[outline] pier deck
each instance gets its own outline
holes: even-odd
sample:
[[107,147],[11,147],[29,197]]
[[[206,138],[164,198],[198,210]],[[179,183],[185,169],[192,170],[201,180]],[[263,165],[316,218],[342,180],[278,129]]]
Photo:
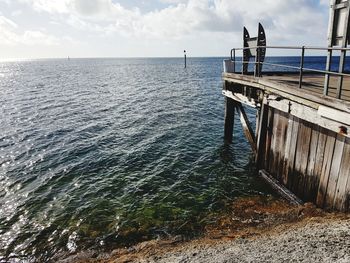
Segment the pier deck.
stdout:
[[[302,84],[302,88],[299,88],[299,73],[275,73],[271,72],[263,75],[263,76],[256,78],[251,75],[242,75],[238,73],[224,73],[223,76],[224,79],[229,79],[244,80],[246,85],[246,82],[257,83],[265,83],[269,82],[271,86],[281,86],[288,87],[288,89],[295,89],[296,91],[307,92],[311,94],[322,96],[324,91],[324,86],[325,76],[322,74],[308,74],[303,76]],[[342,94],[341,96],[343,101],[350,101],[350,77],[344,77],[343,82]],[[338,77],[331,76],[330,79],[328,89],[328,97],[332,98],[336,98],[336,93],[338,81]]]
[[[325,76],[321,74],[309,74],[303,76],[302,86],[302,90],[308,91],[318,95],[323,95]],[[278,74],[274,75],[272,74],[268,76],[262,76],[262,79],[278,84],[287,85],[293,88],[299,89],[299,74]],[[342,100],[350,101],[350,78],[346,77],[348,78],[343,78]],[[336,96],[336,92],[338,81],[338,77],[330,77],[328,96],[335,98]]]

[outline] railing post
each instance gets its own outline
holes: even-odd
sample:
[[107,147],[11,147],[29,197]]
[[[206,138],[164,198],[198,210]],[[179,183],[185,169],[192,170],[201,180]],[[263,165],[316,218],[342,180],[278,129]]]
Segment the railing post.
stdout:
[[261,77],[262,76],[261,72],[262,74],[262,62],[260,60],[262,51],[260,46],[259,46],[257,54],[258,58],[258,68],[257,66],[258,70],[258,77]]
[[233,50],[233,62],[234,60],[233,68],[234,74],[236,71],[236,53],[234,48]]
[[[339,68],[338,72],[343,74],[345,65],[346,57],[346,51],[345,49],[341,51],[340,59],[339,64]],[[341,99],[343,83],[343,76],[339,76],[338,79],[338,81],[336,93],[336,97],[337,99]]]
[[[329,72],[331,70],[332,60],[332,49],[328,49],[327,52],[328,50],[326,65],[326,67],[325,71]],[[327,73],[326,72],[325,77],[324,88],[323,95],[328,95],[329,83],[330,79],[330,75]]]
[[244,61],[244,54],[245,50],[243,47],[242,56],[242,68],[241,72],[242,70],[242,74],[243,76],[245,72],[244,71],[245,64]]
[[299,88],[301,88],[302,87],[303,75],[304,60],[305,52],[305,46],[302,46],[302,51],[300,64],[300,68],[299,83]]
[[236,71],[236,59],[235,48],[233,48],[232,50],[231,48],[230,57],[230,63],[231,63],[230,65],[234,64],[233,65],[233,72],[231,73],[235,73]]
[[260,53],[260,49],[258,46],[256,49],[256,53],[255,68],[254,73],[255,77],[260,77],[259,70]]

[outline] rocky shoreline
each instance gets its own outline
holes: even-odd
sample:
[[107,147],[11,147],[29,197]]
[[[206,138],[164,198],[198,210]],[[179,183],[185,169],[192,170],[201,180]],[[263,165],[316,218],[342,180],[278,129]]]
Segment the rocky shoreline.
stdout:
[[63,261],[80,263],[85,262],[101,263],[120,262],[124,263],[129,262],[141,263],[152,262],[166,263],[189,262],[272,262],[350,262],[350,216],[344,214],[326,213],[310,204],[302,206],[293,206],[281,200],[265,200],[257,197],[246,199],[236,200],[232,205],[231,213],[217,219],[216,223],[207,227],[202,237],[194,240],[185,240],[180,236],[165,240],[154,240],[143,242],[131,247],[113,250],[111,253],[92,256],[85,253],[77,255]]

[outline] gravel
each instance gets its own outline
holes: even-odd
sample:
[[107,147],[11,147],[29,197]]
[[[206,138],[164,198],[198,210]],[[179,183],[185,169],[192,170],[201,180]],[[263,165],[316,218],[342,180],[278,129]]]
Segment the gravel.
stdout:
[[[194,262],[198,263],[250,262],[350,262],[350,219],[345,219],[341,220],[332,220],[324,222],[314,222],[310,220],[301,226],[295,225],[286,226],[282,229],[274,231],[270,234],[266,233],[260,236],[251,238],[240,238],[228,241],[219,241],[214,244],[193,243],[183,244],[178,250],[148,256],[124,262],[134,262],[147,263],[151,262],[168,263],[176,262],[187,263]],[[118,262],[117,258],[114,262]]]
[[237,262],[241,263],[250,262],[339,262],[350,263],[350,214],[328,213],[317,208],[309,202],[301,206],[293,206],[280,199],[268,199],[260,197],[251,197],[235,200],[230,210],[221,217],[216,218],[215,222],[212,226],[208,225],[200,238],[192,240],[184,239],[180,236],[164,240],[153,240],[142,242],[130,247],[116,249],[110,252],[93,255],[86,253],[78,254],[59,262],[90,263],[222,263]]

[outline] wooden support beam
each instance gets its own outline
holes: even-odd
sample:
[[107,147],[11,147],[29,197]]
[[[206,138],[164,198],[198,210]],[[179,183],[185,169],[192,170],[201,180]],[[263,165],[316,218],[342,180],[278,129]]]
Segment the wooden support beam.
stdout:
[[299,103],[291,101],[287,99],[283,99],[281,100],[269,100],[269,106],[277,109],[284,112],[289,113],[294,116],[327,129],[333,131],[337,133],[342,133],[346,137],[350,137],[350,120],[349,122],[350,113],[338,110],[323,106],[319,106],[317,110],[311,107],[305,106]]
[[250,125],[248,118],[242,105],[242,104],[237,102],[235,105],[236,107],[237,113],[239,113],[240,119],[244,133],[249,142],[254,153],[255,154],[257,153],[257,149],[256,145],[255,136],[253,131]]
[[252,99],[250,99],[244,95],[243,95],[240,93],[233,92],[228,90],[223,90],[222,93],[223,95],[232,99],[238,102],[242,103],[251,107],[256,108],[258,106],[254,100]]
[[334,121],[337,121],[344,124],[349,125],[350,125],[350,114],[346,112],[341,111],[331,108],[323,106],[320,106],[318,110],[318,114],[323,117]]
[[230,143],[232,143],[233,133],[233,129],[234,125],[235,103],[236,103],[233,99],[226,97],[225,114],[224,134],[224,138],[225,142]]
[[259,118],[259,122],[257,132],[257,152],[256,159],[257,167],[261,169],[264,165],[264,155],[266,147],[266,136],[267,132],[268,114],[268,105],[264,103],[263,103],[261,108],[260,111]]
[[303,205],[303,201],[285,187],[279,183],[276,179],[271,176],[264,170],[260,170],[259,173],[259,174],[273,189],[277,191],[280,195],[291,203],[295,205]]

